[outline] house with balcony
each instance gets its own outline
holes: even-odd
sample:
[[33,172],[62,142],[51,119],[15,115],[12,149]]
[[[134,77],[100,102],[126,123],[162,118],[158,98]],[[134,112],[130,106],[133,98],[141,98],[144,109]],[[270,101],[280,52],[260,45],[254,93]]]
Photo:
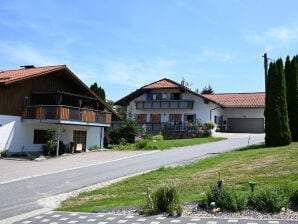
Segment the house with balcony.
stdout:
[[223,131],[234,132],[255,132],[259,133],[264,132],[264,119],[265,93],[210,94],[200,94],[185,86],[183,81],[180,83],[165,78],[158,81],[151,83],[140,88],[115,102],[115,105],[127,106],[127,110],[128,118],[138,121],[140,128],[145,124],[148,132],[158,132],[165,128],[169,128],[175,130],[187,130],[191,128],[195,128],[200,120],[202,124],[210,120],[214,121],[218,127]]
[[65,65],[40,67],[24,66],[21,69],[2,71],[0,73],[0,151],[9,149],[9,154],[13,154],[28,153],[33,154],[42,153],[46,140],[47,130],[55,130],[56,139],[61,145],[66,146],[64,150],[73,150],[69,147],[81,146],[78,150],[83,151],[95,145],[103,148],[104,140],[104,129],[111,125],[112,120],[120,120],[119,116],[100,98],[91,90]]

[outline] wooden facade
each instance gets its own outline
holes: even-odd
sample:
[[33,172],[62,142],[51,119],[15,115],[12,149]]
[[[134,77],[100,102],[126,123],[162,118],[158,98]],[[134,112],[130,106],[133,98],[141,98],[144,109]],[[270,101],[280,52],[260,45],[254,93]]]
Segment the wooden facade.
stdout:
[[[99,100],[95,98],[90,91],[83,86],[81,82],[69,74],[67,70],[63,69],[55,72],[24,79],[7,84],[0,83],[0,114],[7,115],[12,115],[26,117],[29,115],[28,110],[29,107],[36,106],[34,109],[35,119],[45,119],[47,115],[44,107],[36,107],[39,105],[56,106],[63,106],[55,108],[55,116],[57,119],[68,120],[70,119],[70,107],[77,107],[80,111],[80,116],[79,120],[86,122],[98,122],[95,111],[103,111],[105,107]],[[61,99],[50,105],[48,105],[45,95],[52,98],[58,95]],[[38,96],[38,93],[42,93],[43,95]],[[63,105],[61,103],[64,96]],[[39,100],[35,99],[39,97]],[[85,110],[82,108],[88,108]],[[30,110],[32,114],[32,109],[30,109]]]

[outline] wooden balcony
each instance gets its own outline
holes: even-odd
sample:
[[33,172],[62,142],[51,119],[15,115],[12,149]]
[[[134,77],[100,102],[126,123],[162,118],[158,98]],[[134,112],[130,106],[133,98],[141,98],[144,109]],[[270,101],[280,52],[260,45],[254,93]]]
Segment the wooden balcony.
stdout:
[[72,107],[68,106],[56,105],[39,105],[37,106],[29,106],[24,110],[23,115],[23,119],[27,119],[50,120],[59,120],[79,122],[97,123],[104,124],[111,124],[111,115],[110,113],[94,110],[83,108]]
[[153,100],[151,101],[136,101],[136,109],[193,109],[193,105],[194,101],[192,100]]

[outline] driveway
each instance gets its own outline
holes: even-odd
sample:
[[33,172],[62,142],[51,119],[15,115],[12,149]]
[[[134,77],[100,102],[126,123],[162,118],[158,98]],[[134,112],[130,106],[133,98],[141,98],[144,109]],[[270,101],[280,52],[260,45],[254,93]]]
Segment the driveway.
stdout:
[[99,152],[93,152],[73,154],[68,154],[55,158],[39,161],[33,161],[21,159],[0,159],[0,184],[27,179],[28,178],[36,177],[44,175],[51,174],[68,170],[72,170],[85,167],[90,167],[96,165],[133,157],[154,152],[151,151],[103,151]]

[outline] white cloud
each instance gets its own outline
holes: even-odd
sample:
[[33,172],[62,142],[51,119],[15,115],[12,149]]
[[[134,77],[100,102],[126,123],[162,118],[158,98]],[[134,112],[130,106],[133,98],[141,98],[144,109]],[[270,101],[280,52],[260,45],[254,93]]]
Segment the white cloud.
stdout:
[[106,83],[111,83],[120,84],[125,86],[129,86],[138,88],[149,82],[158,80],[165,77],[168,77],[174,73],[174,69],[176,62],[174,61],[158,57],[150,61],[129,60],[121,58],[105,60],[102,64],[102,70],[97,73],[102,75],[101,79],[104,79]]
[[0,57],[7,58],[5,59],[15,63],[19,63],[20,65],[27,64],[32,64],[38,66],[50,65],[61,64],[61,61],[60,63],[55,59],[48,56],[40,50],[38,50],[31,46],[27,44],[21,42],[17,42],[9,43],[5,42],[7,43],[1,43],[0,46]]
[[249,34],[245,36],[246,39],[251,42],[265,45],[267,50],[270,50],[278,47],[282,47],[291,43],[296,42],[298,41],[298,27],[276,26],[278,27],[273,27],[269,28],[262,33],[259,33]]

